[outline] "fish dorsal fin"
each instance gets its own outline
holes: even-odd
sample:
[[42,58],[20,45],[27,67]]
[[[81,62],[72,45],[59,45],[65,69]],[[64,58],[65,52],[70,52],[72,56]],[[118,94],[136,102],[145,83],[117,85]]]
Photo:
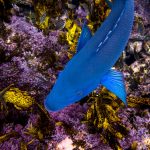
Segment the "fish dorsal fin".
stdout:
[[85,21],[82,28],[82,31],[78,41],[77,50],[78,53],[91,38],[92,36],[92,34],[90,30],[86,24]]
[[111,69],[103,78],[101,81],[101,84],[106,87],[106,88],[112,92],[117,96],[123,101],[126,106],[127,104],[126,97],[126,93],[124,80],[123,75],[121,72],[114,70]]

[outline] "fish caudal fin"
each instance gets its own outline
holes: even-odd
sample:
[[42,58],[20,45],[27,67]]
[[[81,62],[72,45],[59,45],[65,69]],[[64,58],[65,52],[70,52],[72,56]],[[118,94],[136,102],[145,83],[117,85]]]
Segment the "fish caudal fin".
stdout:
[[90,30],[86,24],[85,22],[83,25],[81,34],[79,38],[77,48],[77,52],[79,52],[91,38],[92,36],[92,34]]
[[126,92],[124,80],[123,75],[121,72],[114,70],[110,70],[103,78],[101,81],[101,84],[106,87],[106,88],[112,92],[122,100],[125,105],[127,105],[126,96]]

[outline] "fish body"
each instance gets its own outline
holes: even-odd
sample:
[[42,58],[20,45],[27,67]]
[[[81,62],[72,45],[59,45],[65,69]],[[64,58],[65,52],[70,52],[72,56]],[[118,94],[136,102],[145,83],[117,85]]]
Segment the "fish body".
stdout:
[[126,45],[132,28],[134,16],[134,4],[133,0],[113,0],[111,7],[112,11],[102,25],[98,29],[94,35],[90,34],[88,29],[82,32],[79,41],[79,48],[77,48],[78,52],[75,55],[67,64],[64,69],[59,75],[57,80],[53,88],[47,97],[45,101],[45,106],[47,110],[56,111],[62,109],[67,106],[78,101],[87,95],[95,89],[100,85],[104,85],[108,89],[118,96],[125,104],[127,104],[126,99],[126,94],[125,87],[122,74],[119,72],[111,69],[116,62],[120,56]]

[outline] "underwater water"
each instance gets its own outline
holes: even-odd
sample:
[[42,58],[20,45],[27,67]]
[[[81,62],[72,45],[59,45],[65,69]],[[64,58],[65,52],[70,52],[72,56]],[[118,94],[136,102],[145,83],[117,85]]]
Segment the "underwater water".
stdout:
[[[132,31],[121,55],[113,67],[123,73],[127,96],[127,107],[115,94],[110,92],[105,86],[99,86],[81,99],[66,106],[67,98],[57,103],[57,106],[65,106],[61,110],[48,112],[44,105],[44,101],[53,88],[59,76],[65,69],[66,64],[79,55],[82,46],[84,47],[86,43],[96,31],[107,18],[113,10],[113,5],[111,11],[111,2],[103,0],[35,0],[37,1],[27,0],[22,1],[16,0],[0,0],[0,150],[22,150],[26,149],[53,150],[144,150],[150,150],[150,75],[150,8],[150,4],[149,0],[134,0],[134,19]],[[83,33],[83,26],[85,22],[90,33],[88,39],[81,39],[81,33]],[[58,87],[65,93],[60,93],[60,95],[66,94],[67,89],[65,83]],[[121,38],[125,36],[121,34],[115,42],[119,43]],[[117,22],[114,26],[119,25],[118,20],[122,17],[120,13]],[[109,25],[113,27],[113,18]],[[80,75],[84,69],[79,68]],[[87,66],[91,64],[92,61],[88,61]],[[106,25],[106,30],[104,27],[104,32],[108,31]],[[73,75],[74,80],[79,79]],[[87,88],[91,89],[93,83]],[[91,54],[91,60],[95,60],[93,57]],[[119,0],[113,0],[117,2],[120,4]],[[103,41],[105,45],[106,36]],[[120,31],[125,27],[121,26]],[[92,41],[90,45],[95,45]],[[124,0],[128,2],[133,0]],[[114,11],[118,11],[116,7]],[[112,54],[109,53],[111,59]],[[102,33],[99,37],[103,36]]]

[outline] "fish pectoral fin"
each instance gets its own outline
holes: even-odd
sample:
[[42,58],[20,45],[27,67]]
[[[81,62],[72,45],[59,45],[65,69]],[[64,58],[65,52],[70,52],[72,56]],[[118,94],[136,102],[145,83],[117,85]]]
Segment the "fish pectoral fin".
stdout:
[[77,52],[79,52],[91,38],[92,36],[92,34],[90,30],[86,24],[85,21],[82,28],[82,31],[78,41],[77,50]]
[[105,1],[111,10],[112,7],[112,3],[114,3],[109,0],[105,0]]
[[112,92],[122,100],[125,105],[127,105],[126,96],[126,92],[124,80],[123,75],[121,72],[114,70],[111,69],[103,78],[101,81],[101,84],[106,87],[106,88]]

